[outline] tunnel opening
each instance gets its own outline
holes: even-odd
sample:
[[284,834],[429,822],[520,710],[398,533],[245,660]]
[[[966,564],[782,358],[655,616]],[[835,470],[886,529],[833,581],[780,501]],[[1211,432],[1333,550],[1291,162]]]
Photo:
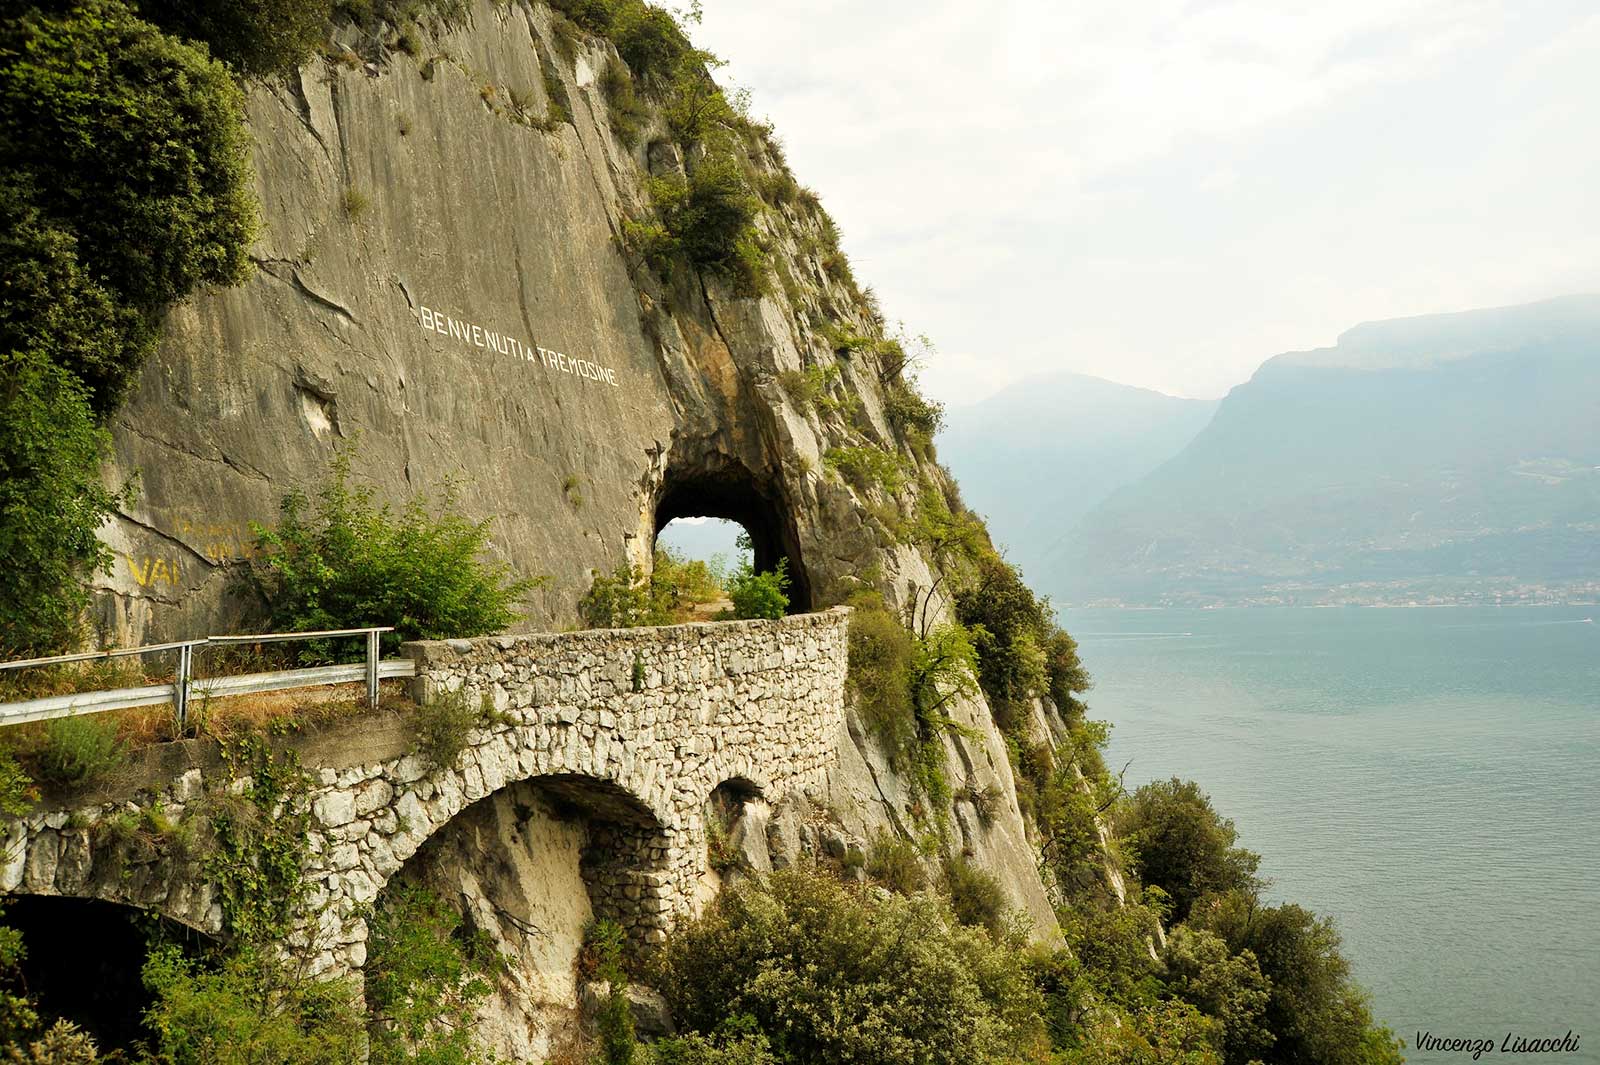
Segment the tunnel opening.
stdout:
[[142,982],[142,970],[152,943],[176,943],[190,955],[201,955],[215,942],[198,931],[134,907],[91,899],[54,896],[21,895],[7,899],[0,923],[19,932],[25,950],[16,974],[22,990],[33,1000],[46,1026],[61,1018],[77,1025],[93,1039],[103,1055],[117,1050],[130,1051],[149,1034],[141,1024],[145,1012],[155,1001]]
[[787,613],[805,613],[813,609],[812,589],[800,549],[798,530],[784,495],[775,483],[764,482],[738,463],[728,461],[687,471],[668,471],[655,510],[655,548],[669,546],[693,559],[710,562],[714,554],[725,550],[735,526],[746,535],[751,564],[756,573],[772,572],[786,558],[789,581]]

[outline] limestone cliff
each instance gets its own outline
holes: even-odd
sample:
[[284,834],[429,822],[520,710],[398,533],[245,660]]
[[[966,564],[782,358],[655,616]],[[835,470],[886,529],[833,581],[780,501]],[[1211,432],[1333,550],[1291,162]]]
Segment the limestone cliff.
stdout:
[[[540,4],[475,1],[463,21],[427,29],[398,49],[393,27],[339,27],[329,53],[283,81],[252,85],[247,106],[265,229],[253,253],[255,276],[241,288],[210,293],[172,311],[160,350],[116,420],[113,478],[139,477],[139,499],[103,533],[118,559],[99,601],[102,639],[121,644],[221,631],[253,608],[229,578],[250,551],[251,522],[273,523],[282,492],[316,478],[336,448],[355,443],[355,470],[394,498],[455,478],[467,513],[493,518],[493,549],[521,574],[550,576],[529,604],[528,629],[568,626],[594,571],[649,561],[658,528],[677,515],[724,516],[746,524],[760,556],[790,558],[798,607],[826,607],[870,581],[898,605],[937,585],[937,568],[889,530],[922,491],[953,492],[944,472],[898,437],[886,413],[886,384],[895,374],[872,350],[839,349],[838,335],[882,336],[882,325],[847,275],[826,262],[830,224],[810,197],[768,203],[758,223],[774,272],[770,295],[743,298],[722,282],[685,272],[669,285],[624,248],[624,222],[648,212],[647,178],[685,166],[657,114],[630,145],[611,125],[602,74],[618,57],[609,42],[558,32],[555,14]],[[1045,937],[1056,929],[1016,797],[1004,742],[980,696],[960,703],[952,715],[966,730],[946,736],[947,778],[999,803],[956,800],[946,845],[993,868]],[[862,846],[876,831],[914,826],[912,790],[854,719],[826,786],[801,805],[773,812],[770,836],[782,851]],[[823,460],[829,450],[870,445],[898,454],[910,472],[900,487],[846,483]],[[835,403],[796,403],[780,375],[836,366]],[[736,146],[757,178],[787,174],[774,142],[752,126]]]

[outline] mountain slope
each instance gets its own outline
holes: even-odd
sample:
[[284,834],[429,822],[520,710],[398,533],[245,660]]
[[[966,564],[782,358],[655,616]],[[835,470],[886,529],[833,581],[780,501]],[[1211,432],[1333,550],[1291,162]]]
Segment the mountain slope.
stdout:
[[1279,355],[1224,400],[1213,421],[1180,455],[1088,514],[1047,567],[1045,585],[1075,600],[1112,599],[1129,602],[1336,601],[1555,597],[1589,594],[1600,562],[1600,296],[1576,296],[1522,306],[1365,324],[1345,333],[1333,348]]
[[1134,482],[1174,455],[1206,425],[1218,401],[1184,399],[1076,373],[1026,379],[975,405],[949,410],[946,428],[939,441],[940,454],[960,480],[967,503],[990,520],[991,529],[1026,573],[1037,573],[1060,543],[1064,532],[1116,489]]

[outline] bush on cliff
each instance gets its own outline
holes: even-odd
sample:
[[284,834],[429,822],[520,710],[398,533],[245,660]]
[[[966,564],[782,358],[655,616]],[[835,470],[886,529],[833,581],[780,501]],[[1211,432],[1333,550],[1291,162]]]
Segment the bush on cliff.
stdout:
[[1373,1021],[1366,994],[1353,982],[1349,964],[1340,951],[1340,936],[1329,920],[1295,904],[1265,905],[1253,893],[1241,891],[1208,899],[1198,907],[1190,922],[1219,936],[1234,954],[1251,953],[1269,987],[1268,1000],[1260,1015],[1260,1024],[1276,1038],[1258,1057],[1268,1065],[1398,1065],[1403,1059],[1393,1032]]
[[1143,885],[1159,887],[1172,900],[1170,918],[1175,922],[1186,920],[1195,904],[1208,894],[1255,890],[1259,856],[1237,845],[1237,832],[1232,822],[1216,813],[1209,798],[1195,782],[1175,778],[1143,785],[1119,808],[1115,829],[1134,855],[1133,868]]
[[818,874],[791,870],[773,874],[765,884],[746,882],[725,890],[704,916],[680,926],[661,952],[656,984],[668,994],[681,1027],[709,1037],[732,1018],[746,1017],[767,1040],[778,1063],[915,1061],[967,1065],[1030,1060],[1043,1043],[1039,995],[1022,964],[1021,942],[958,925],[937,898],[930,896],[876,898]]
[[[276,530],[255,526],[256,544],[262,553],[250,570],[270,610],[273,628],[290,632],[373,626],[395,626],[384,642],[392,648],[405,640],[455,638],[503,631],[520,617],[515,606],[545,578],[513,579],[508,563],[485,561],[490,521],[472,522],[460,513],[455,487],[447,482],[437,500],[416,494],[398,510],[377,500],[372,485],[351,486],[349,453],[339,453],[313,497],[294,489],[281,500],[281,521]],[[302,658],[328,658],[333,649],[311,642]]]
[[157,335],[164,310],[202,285],[237,283],[249,273],[248,246],[257,230],[240,93],[225,68],[198,49],[167,35],[115,0],[68,0],[14,11],[0,22],[0,447],[0,553],[9,563],[0,594],[0,654],[48,652],[76,642],[87,595],[83,581],[110,561],[94,534],[123,498],[102,486],[97,473],[107,440],[94,424],[116,408]]
[[741,295],[754,295],[761,290],[766,258],[758,245],[753,224],[761,203],[749,187],[740,166],[728,156],[714,155],[701,162],[687,179],[677,176],[650,179],[646,184],[655,219],[625,224],[625,237],[659,275],[671,278],[680,259],[706,273],[729,280]]
[[[53,284],[0,289],[0,325],[7,347],[35,346],[84,381],[100,414],[113,409],[155,337],[155,328],[167,306],[205,284],[238,284],[251,269],[247,252],[258,226],[248,161],[248,138],[242,122],[242,95],[225,68],[201,51],[161,32],[117,0],[82,0],[0,21],[0,171],[10,188],[9,214],[26,219],[31,247],[8,241],[5,277],[45,269],[51,279],[79,283],[60,309],[52,306],[62,295]],[[40,330],[70,313],[68,342]],[[120,335],[120,343],[104,345],[107,335]]]
[[89,596],[82,579],[90,572],[109,571],[112,555],[95,533],[126,495],[106,489],[99,476],[99,464],[108,447],[108,435],[95,424],[84,389],[70,373],[37,354],[0,352],[0,558],[6,559],[5,579],[0,584],[0,655],[7,658],[46,654],[76,641]]
[[205,42],[215,56],[250,76],[289,73],[313,54],[321,41],[334,5],[331,0],[137,0],[141,13],[153,22],[175,34]]

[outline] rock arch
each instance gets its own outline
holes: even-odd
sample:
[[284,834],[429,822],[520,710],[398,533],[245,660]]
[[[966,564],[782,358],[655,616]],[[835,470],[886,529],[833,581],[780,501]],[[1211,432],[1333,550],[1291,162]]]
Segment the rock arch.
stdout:
[[740,524],[751,538],[756,571],[768,571],[776,567],[780,558],[788,558],[790,613],[810,612],[814,604],[812,585],[802,551],[795,513],[776,469],[761,477],[731,456],[714,452],[696,461],[668,465],[655,496],[652,536],[658,535],[671,520],[689,517],[723,518]]

